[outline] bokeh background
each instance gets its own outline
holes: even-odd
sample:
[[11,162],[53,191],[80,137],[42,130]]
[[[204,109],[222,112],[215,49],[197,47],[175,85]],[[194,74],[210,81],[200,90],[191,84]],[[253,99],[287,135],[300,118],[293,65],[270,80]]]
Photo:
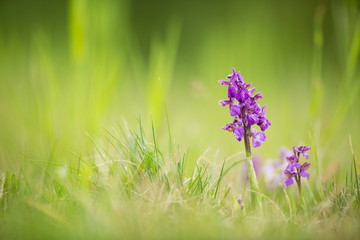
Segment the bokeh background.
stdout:
[[304,144],[312,146],[316,143],[324,177],[331,178],[343,165],[348,168],[350,161],[349,134],[356,150],[360,140],[359,123],[359,77],[360,29],[359,4],[357,0],[331,1],[287,1],[283,0],[235,1],[185,0],[181,1],[109,0],[98,1],[94,0],[45,1],[0,0],[0,171],[15,170],[32,160],[52,161],[62,163],[72,161],[74,153],[91,154],[94,148],[94,141],[100,141],[109,125],[127,125],[136,131],[140,117],[145,130],[150,133],[152,120],[160,142],[168,142],[166,110],[175,141],[194,162],[203,152],[210,159],[221,162],[224,158],[243,150],[243,145],[238,143],[230,134],[219,129],[231,120],[228,110],[217,104],[218,100],[226,98],[226,88],[218,84],[217,80],[223,79],[234,67],[264,95],[261,105],[267,105],[268,117],[273,124],[267,131],[267,141],[255,153],[263,158],[277,158],[280,147]]

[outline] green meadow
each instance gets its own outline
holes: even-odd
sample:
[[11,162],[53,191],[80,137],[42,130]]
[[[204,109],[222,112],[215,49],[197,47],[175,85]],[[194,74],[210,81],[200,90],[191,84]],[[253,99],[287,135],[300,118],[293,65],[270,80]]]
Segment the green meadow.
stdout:
[[[223,1],[187,0],[181,1],[109,0],[19,1],[0,1],[0,239],[289,239],[358,239],[360,234],[360,126],[360,4],[357,0],[255,1]],[[266,106],[267,116],[272,124],[266,132],[267,138],[261,147],[252,149],[259,166],[258,177],[262,206],[253,208],[246,169],[244,143],[236,140],[232,134],[220,128],[233,121],[228,109],[219,105],[217,101],[227,99],[227,90],[217,82],[230,74],[233,67],[240,71],[246,82],[252,83],[263,96],[259,103]],[[274,163],[286,163],[280,155],[281,149],[300,145],[309,146],[310,178],[302,181],[302,199],[295,184],[284,188],[282,168],[271,173],[281,178],[270,187],[267,167]]]

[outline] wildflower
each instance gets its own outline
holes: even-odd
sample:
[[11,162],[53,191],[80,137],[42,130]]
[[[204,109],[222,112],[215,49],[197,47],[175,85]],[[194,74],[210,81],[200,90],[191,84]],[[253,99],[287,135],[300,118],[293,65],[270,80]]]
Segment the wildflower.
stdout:
[[238,127],[234,129],[234,134],[235,138],[239,141],[241,141],[241,140],[244,135],[244,128],[240,127]]
[[309,157],[307,153],[310,149],[311,151],[311,148],[306,146],[300,145],[302,146],[300,146],[297,148],[293,147],[294,154],[297,153],[301,154],[303,155],[305,159],[309,159]]
[[233,132],[234,130],[237,126],[235,123],[229,123],[231,124],[227,124],[223,127],[221,128],[228,131]]
[[308,151],[312,149],[310,147],[302,146],[296,147],[298,148],[293,147],[293,154],[287,157],[288,162],[289,162],[284,171],[284,176],[285,174],[286,178],[284,182],[284,186],[287,187],[293,184],[294,184],[293,178],[295,179],[298,185],[301,184],[301,177],[309,179],[310,174],[306,170],[310,167],[310,163],[306,162],[302,164],[299,163],[299,159],[301,154],[303,155],[305,159],[309,159],[308,152]]
[[265,133],[262,132],[258,132],[254,129],[253,128],[250,132],[250,133],[252,137],[252,141],[253,147],[259,147],[263,141],[264,142],[266,140],[266,136]]
[[[251,153],[250,139],[252,139],[252,144],[254,148],[259,147],[266,140],[266,136],[264,132],[271,125],[270,121],[266,118],[265,106],[261,108],[257,101],[262,98],[262,94],[260,92],[253,95],[256,89],[254,88],[250,88],[253,84],[245,82],[243,76],[233,68],[231,74],[226,77],[229,80],[221,80],[217,81],[222,85],[226,85],[228,87],[227,94],[228,99],[219,101],[219,104],[223,106],[229,106],[229,110],[230,116],[234,118],[233,122],[225,125],[222,129],[232,132],[236,140],[240,141],[244,140],[246,154],[246,158],[248,166],[248,173],[252,198],[254,206],[261,206],[260,196],[258,195],[259,189]],[[256,130],[251,128],[257,124],[261,131]]]
[[220,100],[219,103],[220,105],[225,106],[230,105],[228,106],[232,105],[233,101],[231,100]]
[[228,99],[219,101],[219,104],[223,106],[229,106],[230,112],[230,116],[235,118],[239,120],[238,127],[240,128],[234,128],[232,124],[228,124],[221,129],[234,132],[234,136],[238,141],[242,141],[246,129],[251,130],[251,126],[258,125],[262,132],[253,131],[249,135],[252,139],[252,144],[254,148],[261,146],[262,142],[266,141],[266,136],[264,132],[271,125],[270,121],[266,117],[266,107],[264,106],[261,108],[257,102],[260,99],[262,99],[262,95],[260,92],[253,95],[256,89],[254,88],[249,88],[252,84],[244,82],[243,76],[233,68],[232,73],[225,78],[230,80],[219,80],[218,82],[222,85],[228,86]]
[[302,155],[305,159],[309,159],[308,151],[312,150],[311,149],[310,147],[304,146],[301,146],[297,147],[293,147],[293,154],[289,156],[286,157],[288,163],[285,170],[283,172],[286,177],[286,178],[282,184],[286,187],[290,186],[294,184],[294,179],[297,184],[299,189],[300,198],[301,196],[301,178],[305,178],[309,179],[310,173],[306,170],[310,167],[310,163],[306,162],[302,164],[299,163],[300,156]]

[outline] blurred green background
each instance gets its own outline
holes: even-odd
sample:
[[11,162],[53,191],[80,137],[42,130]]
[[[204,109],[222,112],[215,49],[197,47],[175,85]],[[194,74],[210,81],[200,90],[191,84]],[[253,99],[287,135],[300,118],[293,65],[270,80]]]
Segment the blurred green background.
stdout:
[[162,142],[168,141],[165,109],[167,109],[175,141],[195,161],[206,149],[210,149],[209,159],[216,154],[218,160],[243,150],[243,145],[238,143],[230,134],[219,129],[231,120],[227,110],[218,105],[218,100],[226,98],[226,88],[218,84],[217,80],[222,79],[235,68],[264,95],[261,105],[267,105],[268,116],[273,126],[267,131],[268,139],[255,153],[265,158],[277,158],[280,147],[304,144],[313,146],[312,136],[317,145],[323,173],[349,165],[350,154],[348,139],[351,133],[354,148],[360,143],[359,120],[359,73],[360,31],[359,3],[355,0],[333,1],[287,1],[283,0],[265,1],[206,1],[124,0],[120,1],[102,0],[39,1],[1,0],[0,8],[0,171],[15,170],[30,160],[42,160],[66,163],[74,158],[73,152],[85,155],[92,153],[94,147],[91,139],[101,139],[108,125],[124,125],[124,121],[133,129],[137,129],[139,115],[147,132],[151,132],[151,120],[155,124],[157,135]]

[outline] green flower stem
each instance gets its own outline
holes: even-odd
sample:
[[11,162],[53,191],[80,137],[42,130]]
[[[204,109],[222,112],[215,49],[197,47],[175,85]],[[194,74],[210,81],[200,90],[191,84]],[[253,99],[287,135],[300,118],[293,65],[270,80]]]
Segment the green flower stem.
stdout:
[[252,205],[254,209],[261,208],[261,202],[259,188],[257,179],[252,160],[251,150],[250,141],[250,127],[245,127],[244,141],[246,154],[246,158],[248,167],[248,173],[250,185],[250,193]]
[[299,201],[300,205],[302,203],[304,203],[304,199],[302,197],[302,192],[301,179],[300,175],[296,175],[298,176],[295,176],[295,179],[298,187],[299,197]]

